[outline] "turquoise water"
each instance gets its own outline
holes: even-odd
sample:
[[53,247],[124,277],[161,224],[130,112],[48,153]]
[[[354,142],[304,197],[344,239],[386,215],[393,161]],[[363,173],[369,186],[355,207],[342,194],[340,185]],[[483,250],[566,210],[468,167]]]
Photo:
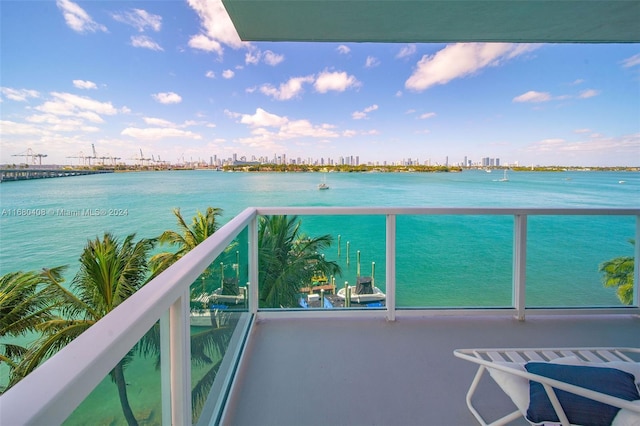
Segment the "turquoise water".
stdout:
[[[333,173],[326,176],[330,191],[317,191],[320,174],[230,173],[207,171],[176,171],[128,173],[2,183],[0,187],[0,274],[20,270],[30,270],[69,264],[68,281],[74,276],[78,258],[87,240],[109,231],[121,237],[134,232],[140,237],[154,237],[167,229],[176,229],[172,208],[180,207],[187,220],[198,210],[211,206],[223,208],[222,222],[228,221],[248,206],[380,206],[471,207],[589,207],[640,208],[640,173],[604,172],[510,172],[508,183],[497,181],[503,174],[479,171],[439,174]],[[511,300],[513,218],[509,216],[402,216],[397,218],[397,301],[400,306],[510,306]],[[619,256],[634,254],[629,239],[635,236],[635,217],[541,217],[528,217],[527,304],[535,306],[602,306],[619,305],[613,290],[603,288],[597,268],[601,262]],[[376,285],[385,289],[385,218],[380,216],[303,217],[303,228],[310,234],[330,233],[336,242],[325,256],[340,263],[344,272],[337,284],[356,281],[356,252],[360,250],[362,275],[369,275],[374,261]],[[159,375],[152,359],[136,359],[126,373],[131,402],[142,424],[160,424]],[[114,384],[106,377],[66,424],[124,424]],[[6,372],[0,367],[0,384],[6,379]],[[193,371],[194,378],[203,372]]]
[[[202,170],[124,173],[2,183],[0,187],[0,274],[18,270],[31,270],[66,264],[70,266],[67,278],[72,279],[78,258],[86,241],[108,231],[120,236],[135,232],[138,237],[155,237],[165,230],[176,228],[172,209],[179,206],[185,218],[191,218],[196,210],[212,206],[223,208],[222,222],[226,222],[248,206],[417,206],[442,207],[640,207],[640,172],[510,172],[508,182],[499,182],[502,172],[467,171],[460,173],[333,173],[326,175],[329,191],[317,191],[321,176],[313,173],[228,173]],[[400,306],[503,306],[511,303],[511,257],[513,218],[509,216],[398,217],[397,277]],[[601,218],[530,217],[528,245],[528,301],[537,306],[551,303],[608,305],[618,303],[612,291],[602,287],[596,267],[603,261],[621,255],[632,255],[633,249],[628,240],[634,236],[635,219],[627,217]],[[345,274],[337,282],[355,281],[356,251],[361,250],[362,274],[369,274],[374,261],[376,284],[384,289],[384,217],[307,217],[302,224],[309,234],[328,233],[341,240],[341,258],[335,245],[326,255],[342,263]],[[350,244],[350,263],[346,262],[346,242]]]

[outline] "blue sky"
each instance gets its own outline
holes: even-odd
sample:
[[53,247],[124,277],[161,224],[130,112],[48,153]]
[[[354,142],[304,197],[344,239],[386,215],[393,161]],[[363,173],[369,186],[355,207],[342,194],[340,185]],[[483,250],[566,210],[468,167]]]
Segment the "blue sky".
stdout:
[[98,157],[116,157],[129,164],[139,163],[140,153],[174,163],[218,158],[286,155],[290,159],[359,157],[361,163],[411,159],[432,164],[459,163],[466,157],[476,163],[484,157],[499,157],[502,163],[530,165],[640,166],[640,46],[636,44],[497,44],[241,43],[220,1],[2,1],[0,71],[0,164],[25,162],[25,158],[11,156],[31,151],[47,155],[42,164],[77,164],[81,160],[66,158],[92,154],[93,143]]

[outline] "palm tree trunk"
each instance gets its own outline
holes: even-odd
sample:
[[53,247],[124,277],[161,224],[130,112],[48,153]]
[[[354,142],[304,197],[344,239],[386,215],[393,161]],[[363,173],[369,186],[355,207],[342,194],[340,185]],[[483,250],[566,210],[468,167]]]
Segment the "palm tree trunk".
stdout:
[[121,404],[125,418],[129,426],[138,426],[138,423],[133,413],[128,400],[125,377],[124,376],[124,368],[121,362],[116,365],[113,371],[114,377],[118,391]]

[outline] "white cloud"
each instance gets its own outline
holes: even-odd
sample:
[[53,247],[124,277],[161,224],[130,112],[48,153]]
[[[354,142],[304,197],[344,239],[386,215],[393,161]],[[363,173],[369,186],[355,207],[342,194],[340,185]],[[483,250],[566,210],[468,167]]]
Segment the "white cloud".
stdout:
[[188,43],[189,46],[195,49],[203,50],[209,52],[215,52],[222,56],[223,50],[222,45],[218,41],[214,40],[203,34],[192,36]]
[[255,49],[251,48],[245,55],[245,63],[248,64],[257,65],[260,61],[261,56],[262,54],[260,50],[259,49]]
[[342,92],[350,88],[356,87],[360,86],[360,82],[353,75],[349,75],[345,72],[335,72],[323,71],[317,78],[314,84],[315,90],[320,93],[326,93],[329,91],[335,91]]
[[533,144],[525,150],[529,152],[552,152],[554,155],[564,153],[579,153],[592,152],[605,154],[613,152],[622,153],[629,153],[637,156],[640,151],[640,133],[618,136],[620,137],[607,137],[595,132],[594,134],[588,135],[589,139],[574,141],[570,141],[560,138],[552,138],[544,139]]
[[372,56],[368,56],[366,59],[365,64],[365,68],[372,68],[377,66],[380,65],[380,61],[376,58]]
[[465,77],[475,73],[486,67],[497,66],[511,59],[537,48],[539,46],[527,44],[523,45],[503,43],[460,43],[447,46],[433,55],[424,55],[418,63],[413,73],[405,82],[405,88],[419,92],[425,90],[432,86],[445,84],[454,79]]
[[177,127],[175,124],[167,120],[158,118],[150,117],[144,117],[143,119],[146,124],[151,126],[160,127],[166,127],[173,128]]
[[205,75],[207,78],[211,78],[211,79],[215,78],[215,73],[213,71],[209,70],[210,71],[207,71]]
[[286,140],[307,138],[322,139],[326,139],[340,137],[339,133],[335,131],[335,126],[328,124],[313,125],[310,121],[305,119],[291,120],[287,117],[280,116],[268,112],[261,108],[257,108],[255,114],[251,115],[225,111],[225,114],[233,118],[237,119],[239,123],[245,124],[251,127],[251,136],[237,140],[239,143],[247,145],[253,148],[272,149],[282,147],[279,143]]
[[182,100],[181,96],[173,92],[160,92],[162,93],[157,93],[152,95],[152,96],[156,101],[161,103],[164,104],[173,104],[180,103]]
[[235,49],[242,47],[243,43],[240,39],[235,28],[224,7],[221,0],[188,0],[187,2],[190,7],[194,9],[201,21],[201,25],[203,33],[193,36],[188,43],[190,47],[203,50],[216,52],[220,57],[223,53],[222,44]]
[[352,113],[352,118],[356,120],[368,118],[367,114],[370,112],[377,110],[379,108],[377,104],[370,105],[372,106],[367,107],[362,111],[356,111]]
[[103,25],[95,22],[86,11],[77,4],[69,0],[56,0],[57,7],[62,11],[65,21],[70,28],[75,31],[80,33],[95,32],[107,32],[107,28]]
[[37,98],[40,96],[39,92],[35,90],[23,89],[14,89],[6,87],[0,87],[0,93],[10,100],[22,102],[27,101],[28,98]]
[[585,80],[583,79],[577,79],[570,84],[572,85],[579,85],[585,82]]
[[275,54],[275,53],[269,50],[268,50],[264,52],[264,62],[268,65],[273,66],[277,65],[283,61],[284,59],[284,55],[279,54]]
[[552,99],[551,95],[547,92],[529,91],[514,98],[513,97],[513,102],[532,102],[537,103],[550,101]]
[[341,54],[347,54],[350,52],[350,48],[348,46],[344,45],[340,45],[335,49]]
[[581,91],[578,97],[581,99],[587,99],[593,97],[594,97],[600,94],[600,91],[593,89],[586,89],[588,90]]
[[151,14],[144,10],[140,9],[132,9],[132,10],[124,12],[112,14],[113,19],[117,21],[134,27],[140,32],[144,32],[146,28],[150,28],[152,30],[157,32],[160,31],[162,23],[162,16]]
[[631,67],[640,65],[640,54],[637,54],[623,60],[622,64],[624,68],[629,68]]
[[222,74],[222,77],[226,79],[230,79],[234,77],[235,74],[233,70],[227,69],[228,70],[224,70]]
[[3,135],[16,135],[20,136],[31,135],[41,135],[44,133],[40,128],[27,124],[4,120],[0,120],[0,126]]
[[[361,84],[353,75],[349,75],[345,72],[333,72],[325,71],[316,76],[312,75],[297,77],[293,77],[278,87],[269,84],[265,84],[260,87],[260,92],[277,100],[289,100],[297,97],[303,92],[304,84],[313,84],[316,91],[323,94],[329,91],[335,91],[342,92],[349,88],[357,87]],[[249,88],[246,92],[253,92],[253,88]]]
[[144,35],[138,35],[136,36],[131,36],[131,45],[134,47],[139,47],[148,49],[156,51],[163,51],[163,48],[149,37]]
[[248,64],[256,65],[262,60],[266,64],[272,66],[276,66],[284,60],[284,55],[277,54],[269,50],[265,51],[264,53],[258,49],[250,45],[249,51],[245,55],[245,63]]
[[73,84],[76,88],[85,89],[97,89],[97,85],[94,82],[82,80],[73,80]]
[[240,118],[239,123],[246,124],[252,127],[278,127],[282,126],[288,122],[288,118],[272,114],[261,108],[257,108],[255,114],[251,115],[245,114],[233,113],[226,110],[226,114],[234,118]]
[[[90,132],[98,132],[100,129],[94,126],[87,126],[83,120],[87,115],[82,116],[78,115],[77,118],[62,118],[53,114],[39,114],[37,115],[33,115],[26,118],[26,122],[42,125],[46,125],[46,129],[49,131],[58,132],[75,132],[79,131]],[[100,123],[104,121],[94,113],[88,115],[96,116],[91,121]]]
[[413,55],[416,51],[416,45],[412,44],[410,44],[401,48],[399,52],[396,56],[396,58],[404,58]]
[[295,98],[303,92],[303,84],[308,83],[313,83],[315,77],[311,76],[306,76],[302,77],[294,77],[283,83],[277,88],[267,84],[260,87],[260,92],[277,100],[289,100]]
[[68,93],[52,92],[53,100],[46,102],[35,109],[46,114],[51,114],[59,116],[74,116],[94,122],[103,122],[101,115],[115,115],[119,111],[109,102],[102,102],[86,97],[79,96]]
[[432,118],[436,116],[436,113],[434,112],[426,112],[428,113],[424,113],[419,116],[418,119],[427,119]]
[[141,140],[146,140],[150,141],[168,138],[175,138],[199,140],[203,138],[199,134],[189,131],[182,130],[174,128],[163,127],[147,128],[131,128],[125,128],[120,134],[124,136],[129,136]]

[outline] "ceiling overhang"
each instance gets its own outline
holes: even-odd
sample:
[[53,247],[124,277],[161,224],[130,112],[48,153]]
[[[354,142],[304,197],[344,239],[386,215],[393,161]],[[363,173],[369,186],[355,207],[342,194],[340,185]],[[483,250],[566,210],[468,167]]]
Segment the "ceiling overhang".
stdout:
[[222,0],[241,39],[247,41],[312,41],[335,42],[421,42],[430,43],[453,42],[496,42],[591,43],[640,42],[640,1],[636,0],[343,0]]

